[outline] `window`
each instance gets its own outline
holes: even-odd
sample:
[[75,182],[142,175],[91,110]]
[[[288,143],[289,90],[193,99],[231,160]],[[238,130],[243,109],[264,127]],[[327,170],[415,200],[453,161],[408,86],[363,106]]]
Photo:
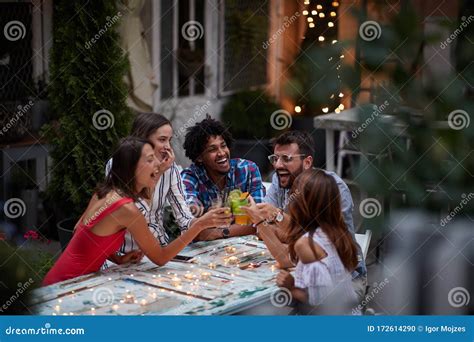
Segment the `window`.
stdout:
[[264,49],[262,45],[268,38],[269,14],[269,1],[239,0],[225,0],[224,12],[221,16],[222,27],[221,38],[224,49],[220,53],[221,70],[220,71],[220,89],[221,93],[226,93],[235,91],[246,88],[265,85],[267,82],[267,53],[268,49]]
[[205,5],[204,0],[183,0],[179,1],[167,0],[161,1],[160,18],[160,25],[161,39],[160,44],[161,76],[160,82],[162,99],[177,97],[191,96],[204,93],[205,89],[205,38],[204,15]]

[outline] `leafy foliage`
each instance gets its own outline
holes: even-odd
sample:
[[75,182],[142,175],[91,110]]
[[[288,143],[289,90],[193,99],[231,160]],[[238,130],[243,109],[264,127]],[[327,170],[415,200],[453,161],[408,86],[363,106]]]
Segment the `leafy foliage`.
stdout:
[[224,106],[221,113],[221,118],[225,125],[229,127],[234,138],[241,139],[251,139],[256,138],[263,139],[267,139],[274,136],[278,133],[271,125],[271,116],[273,112],[280,109],[279,105],[270,97],[265,92],[258,90],[253,91],[242,91],[231,96]]
[[[119,37],[115,27],[121,15],[113,1],[73,1],[59,0],[54,3],[54,19],[53,32],[54,42],[51,52],[49,97],[56,121],[42,129],[53,148],[51,155],[53,161],[51,182],[48,191],[48,195],[54,203],[58,204],[67,216],[80,213],[86,206],[97,183],[103,179],[105,162],[109,159],[112,149],[120,137],[125,136],[129,130],[131,119],[131,113],[126,104],[127,89],[123,82],[123,77],[128,68],[128,62],[119,45]],[[112,113],[114,121],[113,126],[104,130],[97,130],[93,124],[93,114],[100,110],[106,110]]]

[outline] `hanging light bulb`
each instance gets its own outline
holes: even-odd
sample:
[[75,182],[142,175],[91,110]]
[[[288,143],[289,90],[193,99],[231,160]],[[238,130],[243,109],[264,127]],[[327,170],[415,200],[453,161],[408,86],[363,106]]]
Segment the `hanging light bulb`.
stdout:
[[333,7],[338,7],[339,6],[339,2],[337,1],[333,1],[332,4]]
[[345,110],[343,109],[345,108],[343,104],[341,104],[337,107],[341,110]]
[[323,6],[322,8],[322,5],[319,4],[316,6],[317,10],[322,10]]
[[313,15],[317,15],[318,12],[316,10],[312,10],[311,14]]
[[322,111],[325,113],[328,113],[329,109],[328,107],[324,107],[323,109],[322,107]]
[[301,111],[301,107],[299,106],[295,106],[294,109],[296,113],[300,113]]
[[335,113],[340,113],[341,112],[339,108],[336,108],[335,111]]
[[309,5],[310,3],[310,1],[309,0],[305,0],[304,3],[305,5]]
[[337,43],[337,40],[333,40],[332,43],[333,44]]
[[322,12],[320,12],[319,15],[320,18],[324,18],[325,16],[326,15]]
[[312,17],[308,17],[307,20],[309,22],[313,22],[313,18]]
[[306,15],[305,16],[309,14],[310,13],[306,10],[305,9],[302,13],[304,14],[302,15]]
[[328,22],[328,27],[334,27],[334,23],[332,22]]
[[336,12],[332,11],[330,13],[331,18],[332,17],[336,17]]
[[315,26],[315,24],[313,23],[309,23],[309,27],[312,28],[316,27]]
[[344,95],[341,91],[341,93],[339,93],[339,97],[341,98],[345,96]]
[[319,35],[318,40],[322,42],[323,41],[326,39],[322,36],[320,36]]

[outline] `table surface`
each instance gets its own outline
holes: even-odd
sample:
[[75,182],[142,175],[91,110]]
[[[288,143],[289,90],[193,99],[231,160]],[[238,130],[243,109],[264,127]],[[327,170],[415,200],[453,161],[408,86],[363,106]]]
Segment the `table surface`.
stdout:
[[[268,300],[272,292],[276,292],[275,278],[278,272],[273,259],[263,243],[254,236],[248,236],[221,240],[195,243],[185,248],[179,255],[193,259],[186,261],[172,261],[161,267],[147,261],[135,265],[115,266],[105,271],[75,278],[35,290],[33,296],[33,309],[40,315],[189,315],[198,314],[202,315],[231,314],[259,304]],[[238,258],[238,264],[233,264],[231,257]]]
[[[220,315],[237,313],[271,301],[271,295],[275,294],[276,305],[275,311],[282,307],[276,296],[278,289],[274,281],[279,271],[265,244],[254,236],[246,236],[213,241],[195,243],[185,248],[179,255],[183,258],[190,258],[186,261],[172,261],[160,267],[149,261],[144,261],[139,264],[114,266],[105,271],[82,276],[34,290],[32,297],[32,309],[39,315]],[[366,255],[371,234],[356,234],[356,238]],[[233,264],[231,257],[238,258],[238,264]]]

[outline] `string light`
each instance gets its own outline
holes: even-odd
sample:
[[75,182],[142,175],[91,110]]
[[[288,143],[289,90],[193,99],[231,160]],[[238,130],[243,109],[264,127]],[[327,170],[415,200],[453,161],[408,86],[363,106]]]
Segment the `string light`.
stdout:
[[309,27],[312,28],[316,27],[315,26],[315,24],[313,23],[309,23]]
[[338,108],[336,108],[335,111],[335,113],[339,113],[342,111]]
[[333,40],[332,43],[333,44],[337,43],[337,40]]
[[308,17],[307,20],[309,22],[313,22],[313,18],[312,17]]
[[339,6],[339,2],[337,1],[333,1],[332,4],[333,7],[338,7]]
[[339,97],[341,98],[345,96],[344,95],[341,91],[341,93],[339,93]]
[[309,0],[305,0],[304,3],[305,5],[309,5],[310,3],[310,1]]
[[332,11],[330,13],[331,18],[332,17],[336,17],[336,12]]
[[320,12],[319,15],[320,18],[324,18],[325,16],[326,15],[322,12]]
[[316,6],[317,10],[322,10],[323,6],[322,8],[322,5],[319,4]]
[[326,39],[322,36],[320,36],[319,35],[318,40],[322,42],[323,41]]
[[328,113],[329,109],[328,107],[324,107],[323,109],[322,107],[322,111],[325,113]]
[[337,107],[341,110],[345,110],[343,109],[345,108],[343,104],[341,104]]
[[304,10],[303,13],[303,15],[307,15],[310,13],[306,10]]
[[312,10],[311,14],[313,15],[317,15],[318,12],[316,10]]
[[296,113],[300,113],[301,111],[301,107],[299,106],[295,106],[294,109]]
[[328,27],[334,27],[334,23],[332,22],[328,22]]

